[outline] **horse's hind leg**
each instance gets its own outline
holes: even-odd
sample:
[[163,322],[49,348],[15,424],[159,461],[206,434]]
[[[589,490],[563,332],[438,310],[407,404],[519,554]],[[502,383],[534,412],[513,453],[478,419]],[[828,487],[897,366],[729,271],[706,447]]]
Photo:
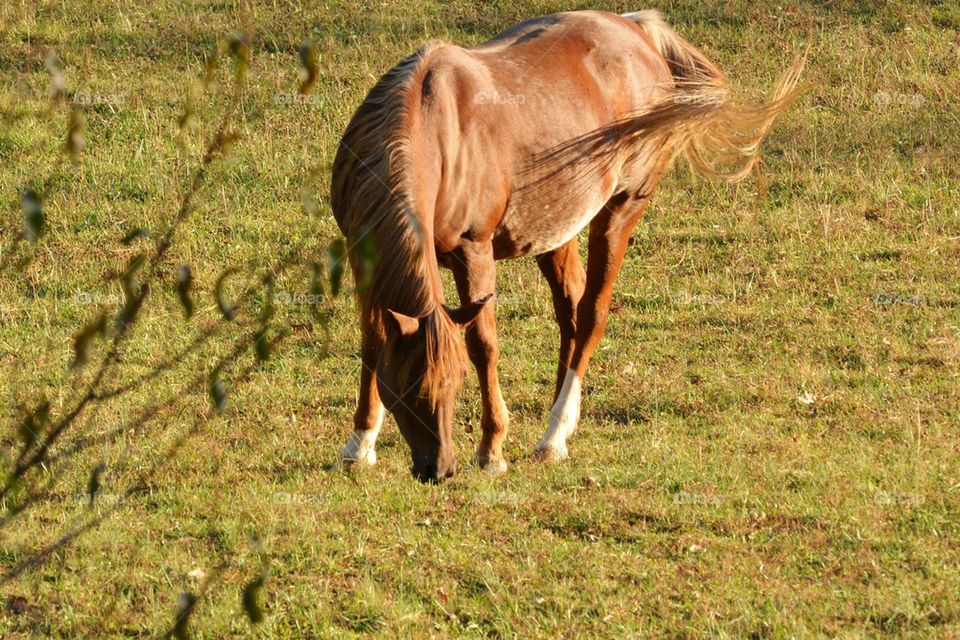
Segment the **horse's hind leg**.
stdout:
[[620,270],[630,235],[648,200],[645,196],[620,193],[612,198],[590,224],[588,262],[584,292],[576,308],[575,339],[567,370],[550,413],[548,430],[536,446],[534,456],[543,461],[558,461],[568,456],[566,441],[576,428],[579,419],[582,382],[589,360],[605,330],[614,282]]
[[536,256],[537,264],[548,283],[551,290],[554,309],[560,335],[559,363],[553,400],[558,398],[569,366],[575,343],[577,306],[583,294],[586,276],[580,260],[578,248],[578,239],[575,237],[556,250]]
[[[475,455],[479,466],[485,470],[497,473],[505,471],[507,466],[502,454],[502,445],[508,429],[509,414],[500,389],[497,371],[499,351],[496,329],[495,304],[486,304],[473,324],[466,329],[465,336],[469,357],[477,370],[482,402],[481,428],[483,433]],[[453,271],[461,303],[466,304],[493,292],[495,288],[495,263],[491,243],[467,243],[454,253],[450,265]]]
[[384,419],[384,407],[379,395],[376,378],[376,369],[380,345],[373,328],[368,321],[361,321],[362,333],[360,384],[357,406],[354,417],[354,430],[341,452],[341,459],[346,468],[356,463],[371,465],[376,463],[375,443]]

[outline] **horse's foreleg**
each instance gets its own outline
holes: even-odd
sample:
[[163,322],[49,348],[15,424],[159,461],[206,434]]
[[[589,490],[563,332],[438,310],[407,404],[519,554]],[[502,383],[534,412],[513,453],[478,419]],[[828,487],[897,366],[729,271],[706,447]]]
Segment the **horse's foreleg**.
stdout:
[[354,417],[354,430],[341,452],[341,459],[346,468],[356,463],[371,465],[376,464],[375,444],[384,419],[384,406],[379,395],[376,378],[376,369],[379,352],[379,344],[369,323],[362,322],[362,335],[360,385],[357,408]]
[[[483,432],[475,455],[480,468],[497,473],[505,471],[507,466],[502,454],[502,445],[507,433],[509,418],[508,410],[502,396],[497,373],[499,350],[496,331],[495,304],[487,304],[473,324],[466,329],[465,334],[468,354],[478,374],[482,403],[481,427]],[[469,243],[456,251],[451,263],[461,303],[466,304],[495,291],[496,276],[492,245],[488,243]]]
[[580,260],[578,248],[578,239],[575,237],[556,250],[537,256],[536,261],[550,288],[560,337],[559,361],[553,401],[559,397],[574,348],[576,336],[576,321],[577,307],[584,291],[586,277]]
[[620,270],[630,234],[646,203],[647,198],[634,198],[623,194],[613,198],[591,223],[590,228],[585,288],[576,310],[575,335],[574,347],[558,393],[550,412],[548,429],[535,448],[535,457],[544,461],[559,461],[568,456],[566,441],[576,428],[580,412],[582,383],[588,363],[605,330],[614,282]]

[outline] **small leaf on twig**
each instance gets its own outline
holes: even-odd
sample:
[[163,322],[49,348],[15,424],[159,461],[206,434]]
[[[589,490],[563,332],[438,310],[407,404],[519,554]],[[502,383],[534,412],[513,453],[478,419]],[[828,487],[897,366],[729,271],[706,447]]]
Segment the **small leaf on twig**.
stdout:
[[138,286],[136,279],[136,275],[139,270],[145,264],[145,257],[142,253],[136,255],[131,258],[121,276],[121,283],[125,296],[128,300],[142,293],[143,285]]
[[271,346],[268,337],[268,331],[266,326],[262,326],[254,335],[254,344],[257,362],[260,363],[265,362],[269,359],[271,352]]
[[234,59],[235,65],[235,85],[241,85],[245,78],[250,59],[250,43],[248,35],[235,30],[230,36],[228,43],[228,50],[230,54]]
[[265,324],[275,315],[275,307],[274,303],[275,297],[275,285],[272,276],[268,274],[263,277],[262,281],[266,288],[265,295],[265,302],[260,317],[262,323]]
[[192,91],[188,91],[184,105],[184,109],[177,121],[178,127],[181,131],[186,130],[193,122],[196,112],[196,100]]
[[52,102],[56,102],[64,98],[66,91],[66,81],[62,69],[62,64],[60,58],[51,48],[48,52],[45,58],[45,65],[51,75],[51,82],[48,95]]
[[244,588],[242,596],[242,603],[245,611],[249,619],[252,624],[257,624],[262,622],[264,617],[259,601],[260,593],[264,584],[264,577],[261,576],[252,581]]
[[101,311],[99,315],[93,320],[86,324],[77,335],[74,340],[74,359],[70,366],[71,369],[76,369],[82,367],[88,361],[89,351],[92,343],[95,338],[105,336],[107,328],[107,316],[106,311]]
[[150,235],[150,230],[142,227],[137,227],[127,233],[122,240],[122,245],[128,246],[140,238],[148,238]]
[[263,277],[263,282],[266,288],[264,305],[260,315],[260,326],[254,337],[254,343],[256,358],[258,363],[266,362],[269,359],[271,351],[271,346],[268,337],[268,325],[275,313],[274,299],[275,295],[275,290],[273,278],[268,274]]
[[261,572],[260,576],[248,583],[242,594],[242,604],[245,611],[252,624],[257,624],[263,621],[264,617],[260,601],[260,595],[267,578],[269,561],[263,550],[261,541],[256,532],[250,532],[250,543],[259,559],[261,567]]
[[175,616],[175,621],[172,633],[176,640],[189,640],[190,636],[189,631],[189,620],[195,608],[197,600],[193,594],[189,593],[182,593],[179,598]]
[[190,292],[193,284],[193,277],[189,266],[185,264],[179,267],[177,275],[177,294],[185,317],[188,321],[192,316],[194,312],[194,304],[190,296]]
[[311,191],[307,191],[304,196],[302,207],[305,213],[311,217],[315,217],[319,216],[321,210],[320,207],[320,199]]
[[240,135],[233,131],[224,131],[220,130],[216,135],[211,143],[208,147],[203,159],[203,164],[209,164],[219,155],[225,154],[235,141],[239,139]]
[[344,240],[339,238],[332,242],[327,252],[327,258],[328,272],[330,276],[331,290],[331,295],[336,298],[341,290],[342,278],[344,273],[346,258],[346,252]]
[[325,298],[325,272],[323,264],[315,261],[311,263],[312,275],[309,292],[310,294],[309,302],[314,314],[318,313],[318,306]]
[[71,112],[69,118],[66,138],[64,148],[69,155],[76,160],[84,146],[84,140],[85,120],[81,109],[74,108]]
[[92,470],[87,489],[88,499],[88,506],[92,507],[99,492],[101,485],[101,476],[105,469],[105,465],[101,462]]
[[23,444],[23,451],[29,450],[37,440],[49,421],[50,405],[48,401],[44,400],[36,409],[28,413],[20,424],[18,436]]
[[[210,54],[206,56],[204,63],[205,70],[204,72],[203,85],[205,89],[209,88],[215,80],[217,68],[219,68],[220,54],[219,48],[215,47]],[[186,122],[185,123],[181,126],[185,126]]]
[[224,285],[227,278],[232,274],[237,272],[237,268],[228,268],[219,277],[215,285],[215,296],[218,307],[224,319],[228,321],[233,321],[236,317],[236,310],[226,298],[224,290]]
[[114,322],[114,332],[118,335],[122,334],[138,314],[146,297],[148,290],[147,285],[141,285],[138,292],[127,299]]
[[42,234],[45,228],[45,216],[42,209],[42,201],[40,196],[32,188],[28,187],[21,192],[22,219],[23,229],[23,236],[30,244],[35,244]]
[[122,289],[125,297],[125,302],[114,323],[114,330],[117,335],[122,334],[138,314],[148,293],[148,285],[137,283],[136,274],[145,262],[144,254],[138,254],[131,259],[120,277]]
[[299,88],[299,93],[304,94],[309,93],[315,84],[319,76],[319,53],[315,43],[309,41],[303,43],[299,50],[299,54],[301,66],[301,82]]
[[209,381],[209,391],[212,403],[218,412],[223,413],[226,407],[226,399],[227,397],[226,388],[219,376],[218,368],[211,373]]

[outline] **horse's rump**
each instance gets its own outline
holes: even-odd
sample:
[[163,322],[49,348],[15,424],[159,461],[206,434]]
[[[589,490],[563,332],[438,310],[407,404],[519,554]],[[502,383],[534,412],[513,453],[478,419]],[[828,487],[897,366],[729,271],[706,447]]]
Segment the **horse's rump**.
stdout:
[[760,144],[769,132],[775,121],[804,90],[798,86],[806,55],[799,55],[779,79],[768,102],[764,104],[738,104],[723,73],[697,49],[668,26],[657,11],[645,11],[621,16],[636,23],[649,38],[670,69],[673,81],[672,91],[649,101],[640,108],[580,136],[574,137],[533,156],[524,171],[532,177],[526,183],[547,188],[566,182],[564,172],[577,167],[576,182],[587,181],[602,173],[618,159],[629,161],[646,151],[666,147],[670,157],[683,156],[693,168],[707,175],[736,182],[748,175],[758,161]]

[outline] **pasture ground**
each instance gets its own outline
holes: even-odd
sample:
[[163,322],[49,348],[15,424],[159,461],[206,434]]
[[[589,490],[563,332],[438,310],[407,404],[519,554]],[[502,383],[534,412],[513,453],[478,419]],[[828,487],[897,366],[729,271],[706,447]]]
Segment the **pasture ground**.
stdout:
[[[765,146],[764,181],[731,186],[691,176],[681,165],[663,182],[634,234],[607,331],[587,378],[582,420],[566,463],[545,467],[530,460],[552,393],[557,336],[547,289],[531,259],[501,264],[498,295],[503,384],[512,416],[507,475],[493,478],[469,467],[443,486],[423,486],[410,479],[407,447],[388,420],[375,469],[349,475],[330,469],[350,429],[357,377],[359,337],[349,294],[332,305],[328,336],[298,295],[308,293],[309,269],[298,265],[279,275],[276,326],[291,331],[268,363],[243,381],[236,378],[250,356],[224,372],[231,412],[214,416],[202,381],[206,365],[253,324],[244,318],[174,371],[89,413],[53,452],[86,441],[87,449],[33,472],[29,482],[52,482],[52,493],[1,525],[0,566],[8,572],[92,516],[103,520],[0,589],[0,637],[135,637],[166,632],[181,592],[201,594],[188,623],[194,637],[812,637],[956,637],[960,630],[960,279],[960,10],[955,2],[808,2],[667,0],[659,6],[674,26],[722,67],[747,97],[760,98],[812,33],[808,93],[781,121]],[[24,185],[43,185],[49,228],[25,271],[0,278],[0,409],[7,466],[15,455],[16,407],[45,393],[59,416],[89,372],[69,373],[72,338],[101,304],[117,306],[121,290],[107,277],[150,241],[119,242],[132,227],[164,228],[174,216],[186,182],[227,103],[229,61],[225,59],[210,90],[202,90],[203,59],[233,28],[250,28],[250,13],[232,1],[12,0],[0,7],[0,103],[4,113],[31,112],[0,128],[3,251],[9,253]],[[292,246],[319,258],[338,233],[323,199],[339,134],[366,91],[393,63],[431,37],[476,44],[521,19],[561,9],[595,7],[621,12],[645,7],[622,2],[265,0],[256,4],[252,60],[237,115],[238,142],[211,170],[121,360],[126,372],[142,371],[220,320],[211,292],[219,273],[230,267],[265,268]],[[76,162],[60,160],[68,108],[46,113],[46,49],[59,52],[69,89],[86,114],[85,147]],[[478,437],[479,397],[473,372],[458,400],[458,460],[468,462]],[[189,324],[180,317],[173,281],[177,263],[193,265],[198,309]],[[321,55],[315,93],[297,96],[298,46],[315,39]],[[264,569],[263,622],[251,627],[241,605],[241,590]],[[141,408],[172,395],[180,400],[154,421],[138,421]],[[95,506],[84,504],[91,468],[106,465]],[[197,116],[183,133],[177,123],[191,99]],[[320,195],[320,215],[304,213],[304,196]],[[196,431],[167,463],[164,453],[196,425]]]

